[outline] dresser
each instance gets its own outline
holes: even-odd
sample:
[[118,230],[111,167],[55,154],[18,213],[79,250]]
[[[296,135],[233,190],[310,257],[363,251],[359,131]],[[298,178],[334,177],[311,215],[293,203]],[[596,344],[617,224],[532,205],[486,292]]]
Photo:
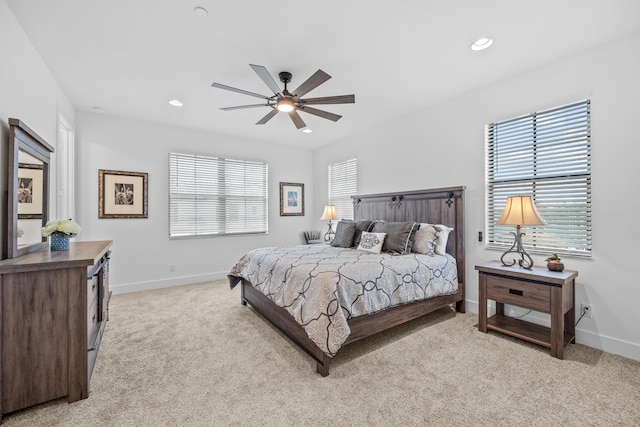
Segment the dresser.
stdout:
[[70,403],[89,396],[89,384],[108,316],[109,292],[109,258],[112,241],[71,242],[70,251],[51,251],[47,248],[15,258],[0,261],[0,307],[1,311],[0,370],[0,415],[54,399],[66,397]]
[[[478,329],[482,332],[493,330],[535,343],[549,348],[552,356],[563,359],[565,345],[575,341],[575,279],[579,273],[575,271],[552,272],[543,267],[534,266],[530,271],[519,266],[505,267],[500,262],[494,261],[475,266],[479,273],[479,318]],[[550,314],[550,328],[528,322],[504,315],[504,303]],[[487,318],[487,300],[495,300],[496,312],[494,316]]]

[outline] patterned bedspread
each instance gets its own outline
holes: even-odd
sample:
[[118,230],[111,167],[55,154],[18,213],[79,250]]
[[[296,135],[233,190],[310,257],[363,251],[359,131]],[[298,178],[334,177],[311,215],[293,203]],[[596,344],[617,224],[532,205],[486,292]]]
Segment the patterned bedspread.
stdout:
[[242,257],[230,270],[228,277],[232,289],[242,277],[279,306],[285,308],[304,329],[309,337],[326,354],[333,357],[349,336],[350,330],[347,321],[352,318],[381,311],[394,306],[428,298],[457,293],[458,283],[455,259],[451,256],[413,254],[397,256],[371,253],[349,248],[338,248],[322,244],[286,247],[269,247],[252,250]]

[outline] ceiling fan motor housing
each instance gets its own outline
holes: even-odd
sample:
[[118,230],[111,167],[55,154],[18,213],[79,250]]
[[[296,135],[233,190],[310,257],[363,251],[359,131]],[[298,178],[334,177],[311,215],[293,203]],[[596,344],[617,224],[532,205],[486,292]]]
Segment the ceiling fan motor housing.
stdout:
[[290,83],[292,78],[292,74],[290,72],[282,71],[284,72],[280,72],[279,75],[280,81],[286,85],[286,84]]

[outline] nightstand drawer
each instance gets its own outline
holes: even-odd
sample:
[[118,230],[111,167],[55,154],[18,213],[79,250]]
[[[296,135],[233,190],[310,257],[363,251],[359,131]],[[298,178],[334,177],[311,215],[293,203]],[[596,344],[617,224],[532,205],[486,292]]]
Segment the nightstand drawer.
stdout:
[[551,293],[550,286],[528,282],[519,281],[497,276],[487,275],[486,282],[487,298],[498,302],[515,305],[521,307],[543,312],[550,313],[550,306],[551,308],[550,297]]

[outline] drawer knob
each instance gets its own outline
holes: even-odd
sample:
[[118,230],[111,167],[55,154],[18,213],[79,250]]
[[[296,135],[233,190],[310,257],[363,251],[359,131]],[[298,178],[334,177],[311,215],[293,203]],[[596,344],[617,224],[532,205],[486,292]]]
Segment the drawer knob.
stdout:
[[517,295],[519,296],[523,296],[523,291],[521,290],[511,289],[510,287],[509,292],[511,294]]

